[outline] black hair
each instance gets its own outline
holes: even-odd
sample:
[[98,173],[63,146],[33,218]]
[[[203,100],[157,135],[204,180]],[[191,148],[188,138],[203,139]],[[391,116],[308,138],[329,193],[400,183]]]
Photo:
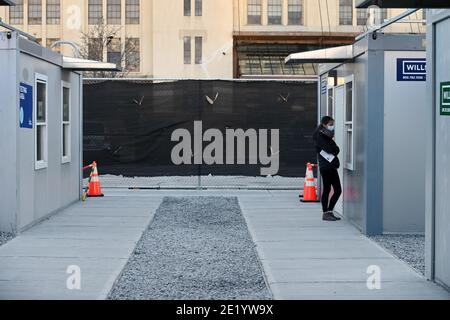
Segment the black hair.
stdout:
[[328,125],[331,121],[335,121],[334,120],[332,117],[328,116],[324,116],[321,121],[321,125],[324,126]]

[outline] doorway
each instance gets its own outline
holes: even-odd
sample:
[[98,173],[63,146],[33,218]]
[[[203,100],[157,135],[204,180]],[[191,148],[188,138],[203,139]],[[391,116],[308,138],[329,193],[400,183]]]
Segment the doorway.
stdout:
[[[334,100],[333,117],[335,120],[335,140],[337,144],[341,149],[341,153],[339,157],[341,161],[341,165],[338,171],[341,181],[341,185],[343,185],[344,167],[342,164],[342,157],[344,149],[344,126],[345,94],[345,85],[341,85],[334,88]],[[338,214],[342,215],[344,214],[343,201],[342,195],[341,197],[336,205],[335,210]]]

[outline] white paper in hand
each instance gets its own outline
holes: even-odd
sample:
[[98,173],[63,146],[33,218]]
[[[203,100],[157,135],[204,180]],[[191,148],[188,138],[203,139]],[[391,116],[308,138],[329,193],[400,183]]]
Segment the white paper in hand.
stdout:
[[335,156],[326,152],[323,149],[320,153],[321,156],[329,162],[331,163],[335,158]]

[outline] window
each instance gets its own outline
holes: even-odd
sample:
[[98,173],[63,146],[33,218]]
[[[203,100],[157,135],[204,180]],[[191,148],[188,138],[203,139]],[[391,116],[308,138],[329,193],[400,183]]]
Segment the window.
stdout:
[[386,8],[381,8],[383,9],[380,9],[381,20],[380,24],[385,22],[386,19],[387,21],[388,17],[388,12]]
[[248,0],[247,7],[247,23],[250,24],[261,24],[261,17],[262,11],[261,0]]
[[121,24],[121,0],[107,0],[107,20],[108,24],[119,25]]
[[282,0],[268,0],[268,24],[273,25],[277,25],[282,23]]
[[354,90],[353,86],[354,82],[353,80],[353,76],[346,79],[345,88],[345,142],[345,168],[352,170],[354,169],[354,138],[353,131],[354,109]]
[[356,11],[357,17],[357,25],[362,26],[366,26],[368,21],[368,10],[366,9],[357,9],[357,13]]
[[121,66],[122,56],[121,40],[119,38],[115,38],[114,37],[107,47],[107,62],[116,64],[120,67]]
[[288,3],[288,24],[291,25],[299,25],[303,24],[302,7],[302,0],[289,0]]
[[195,64],[202,64],[202,54],[203,38],[201,37],[195,37]]
[[46,3],[46,18],[47,24],[51,25],[55,25],[60,24],[60,0],[47,0]]
[[42,1],[40,0],[29,0],[28,5],[28,24],[31,25],[38,25],[42,23]]
[[24,14],[24,9],[23,0],[16,0],[16,5],[14,6],[10,6],[9,10],[10,24],[20,25],[23,24]]
[[132,38],[128,40],[128,46],[126,61],[126,67],[128,71],[133,72],[139,72],[140,70],[140,39],[138,38]]
[[195,16],[202,16],[202,0],[195,0]]
[[321,48],[322,47],[311,45],[283,44],[241,44],[237,46],[237,52],[238,68],[237,73],[239,76],[252,75],[317,75],[317,71],[314,64],[310,63],[285,65],[285,58],[293,52],[302,52]]
[[70,158],[71,154],[70,150],[71,146],[71,139],[70,128],[71,130],[70,121],[71,104],[70,102],[71,98],[70,91],[70,84],[63,81],[61,86],[62,90],[61,95],[62,93],[62,116],[61,137],[62,163],[66,163],[70,162]]
[[88,7],[88,23],[91,25],[95,25],[101,23],[103,18],[103,5],[102,0],[89,0]]
[[374,21],[369,23],[374,23],[375,25],[379,25],[383,23],[388,18],[388,14],[387,9],[372,9],[374,10],[366,9],[357,9],[356,13],[357,17],[357,25],[362,26],[364,26],[368,25],[368,20]]
[[102,39],[100,38],[91,38],[89,39],[88,48],[88,59],[98,61],[103,61],[103,48],[104,48]]
[[427,21],[426,23],[427,17],[427,9],[422,9],[422,19],[425,21],[422,23],[426,25]]
[[328,88],[328,96],[327,111],[327,115],[331,117],[334,117],[334,112],[333,107],[334,109],[334,91],[332,87],[330,88]]
[[126,24],[139,24],[140,22],[140,0],[126,0]]
[[191,0],[184,0],[184,16],[191,16]]
[[47,86],[48,78],[43,75],[35,74],[35,89],[34,106],[35,138],[35,169],[37,170],[42,169],[47,167],[47,142],[47,97],[48,95],[47,90]]
[[[46,44],[47,48],[51,48],[52,45],[56,42],[60,40],[59,38],[47,38]],[[60,52],[60,46],[56,46],[53,50],[53,51]]]
[[189,36],[185,36],[184,39],[184,64],[191,64],[191,37]]
[[352,25],[353,23],[353,1],[351,0],[339,0],[339,24],[342,25]]

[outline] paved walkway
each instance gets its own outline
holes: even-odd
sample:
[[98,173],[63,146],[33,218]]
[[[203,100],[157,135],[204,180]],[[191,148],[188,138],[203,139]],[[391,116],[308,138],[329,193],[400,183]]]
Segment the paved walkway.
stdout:
[[[26,232],[0,248],[0,299],[104,299],[123,268],[141,235],[150,221],[156,209],[160,203],[163,197],[156,197],[148,198],[115,196],[89,200],[85,203],[77,204]],[[69,266],[79,266],[81,270],[81,290],[67,290],[66,282],[70,275],[66,273]]]
[[[353,227],[346,222],[328,223],[320,221],[320,212],[318,204],[300,204],[296,192],[287,191],[136,191],[106,190],[108,196],[102,199],[90,199],[87,203],[75,205],[21,235],[0,249],[0,299],[104,299],[121,271],[139,238],[148,225],[164,196],[213,195],[237,196],[239,200],[262,262],[267,279],[275,299],[425,299],[429,298],[450,299],[450,294],[439,287],[426,281],[423,277],[363,236]],[[368,290],[366,284],[367,277],[366,270],[371,264],[381,267],[381,290]],[[68,290],[66,286],[67,268],[72,265],[81,267],[81,290]]]
[[[296,193],[283,191],[269,191],[268,193],[250,197],[243,195],[238,197],[264,267],[269,284],[275,299],[450,299],[450,293],[430,282],[401,261],[364,236],[350,224],[344,221],[333,223],[321,221],[319,204],[300,204]],[[367,270],[368,266],[379,266],[381,273],[381,290],[369,290],[367,286]]]

